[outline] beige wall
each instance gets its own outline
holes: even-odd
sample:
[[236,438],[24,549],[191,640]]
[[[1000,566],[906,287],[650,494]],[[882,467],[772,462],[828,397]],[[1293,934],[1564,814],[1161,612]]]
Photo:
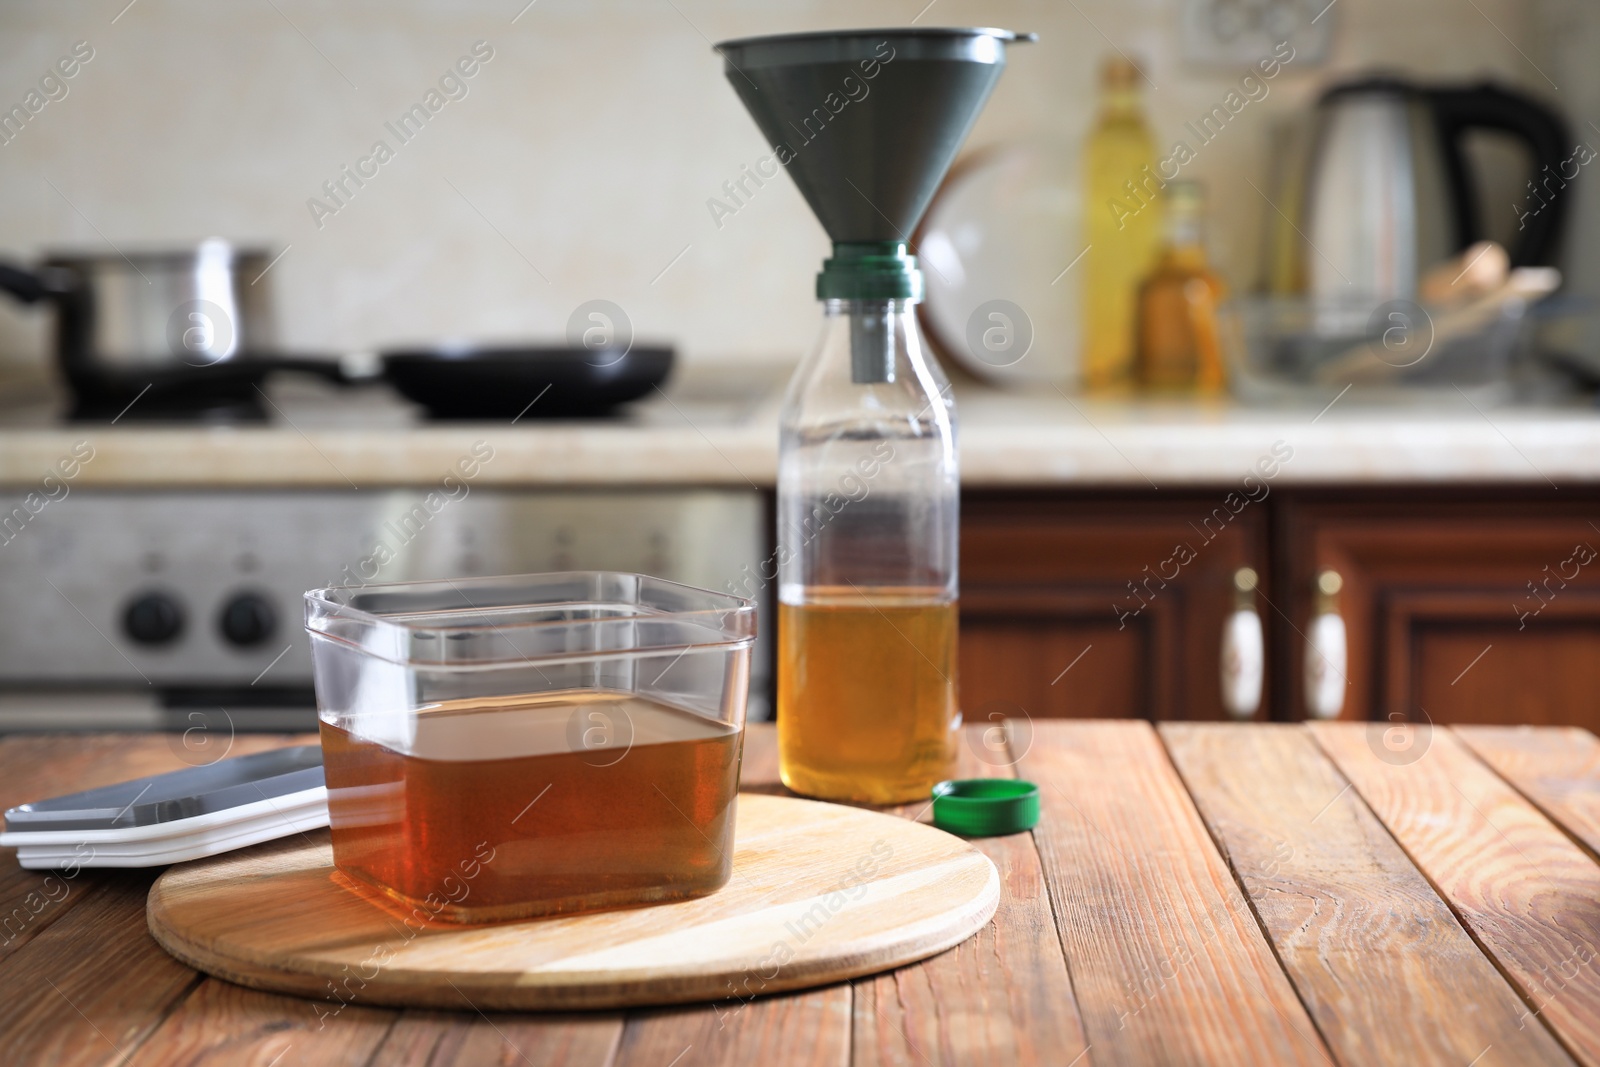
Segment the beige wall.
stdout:
[[[331,350],[405,340],[559,335],[579,302],[606,297],[627,309],[640,337],[675,339],[689,358],[791,358],[809,345],[816,324],[811,281],[826,247],[821,232],[789,183],[772,183],[718,230],[705,201],[765,147],[725,81],[708,42],[746,33],[907,22],[923,3],[734,3],[719,0],[539,0],[512,25],[522,0],[322,4],[296,0],[139,0],[112,24],[122,0],[88,3],[36,1],[0,7],[0,105],[11,106],[79,39],[91,42],[96,55],[12,142],[0,147],[0,250],[27,258],[54,246],[135,247],[220,235],[293,246],[272,272],[285,342],[304,350]],[[1543,92],[1550,88],[1516,49],[1550,29],[1513,0],[1337,0],[1332,60],[1320,70],[1296,63],[1193,166],[1212,189],[1214,250],[1236,284],[1249,281],[1263,203],[1242,179],[1265,171],[1269,121],[1299,109],[1333,72],[1381,64],[1430,75],[1495,75]],[[973,147],[1012,138],[1081,138],[1091,119],[1095,69],[1109,39],[1149,62],[1152,118],[1163,146],[1237,81],[1237,73],[1186,71],[1178,54],[1178,0],[983,3],[940,0],[921,24],[984,24],[1039,31],[1041,43],[1018,51],[970,142]],[[480,38],[495,50],[462,99],[450,103],[319,231],[305,205],[326,179],[367,153],[385,128]],[[46,348],[42,315],[0,308],[0,355],[37,362]]]

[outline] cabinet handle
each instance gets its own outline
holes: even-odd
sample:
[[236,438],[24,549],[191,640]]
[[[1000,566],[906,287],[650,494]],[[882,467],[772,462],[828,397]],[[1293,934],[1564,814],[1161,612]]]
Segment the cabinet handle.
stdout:
[[1315,580],[1316,608],[1309,627],[1305,660],[1305,701],[1308,717],[1320,719],[1334,719],[1342,712],[1347,684],[1348,657],[1346,624],[1339,612],[1338,598],[1343,582],[1339,573],[1331,569],[1320,572]]
[[1258,577],[1253,569],[1244,566],[1233,574],[1234,608],[1224,627],[1220,663],[1220,671],[1223,707],[1232,718],[1242,720],[1253,718],[1260,706],[1264,668],[1264,640],[1262,623],[1254,603]]

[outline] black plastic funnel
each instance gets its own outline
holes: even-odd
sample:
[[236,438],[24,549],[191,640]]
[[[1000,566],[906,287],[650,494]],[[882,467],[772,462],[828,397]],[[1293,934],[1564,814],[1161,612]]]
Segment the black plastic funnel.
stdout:
[[725,73],[835,244],[907,242],[980,112],[1005,65],[1005,43],[1036,38],[988,28],[901,28],[793,34],[732,40],[714,46],[725,57]]

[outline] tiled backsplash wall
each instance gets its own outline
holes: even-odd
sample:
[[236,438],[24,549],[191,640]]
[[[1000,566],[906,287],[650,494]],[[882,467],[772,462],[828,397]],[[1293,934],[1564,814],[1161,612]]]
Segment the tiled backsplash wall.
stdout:
[[[869,24],[991,25],[1039,32],[1039,44],[1018,49],[968,148],[1021,139],[1081,140],[1093,117],[1097,67],[1113,42],[1148,65],[1150,117],[1162,147],[1237,82],[1240,71],[1186,67],[1179,43],[1183,0],[1110,0],[762,3],[701,0],[510,0],[312,3],[307,0],[97,0],[93,3],[34,0],[0,8],[0,107],[19,103],[44,80],[44,106],[0,150],[0,252],[26,260],[55,247],[140,248],[221,235],[289,248],[271,271],[283,343],[296,351],[329,352],[411,339],[559,337],[578,304],[601,297],[623,306],[641,337],[675,340],[689,359],[793,358],[810,344],[817,324],[811,282],[827,244],[791,182],[770,182],[720,225],[707,203],[766,147],[725,80],[710,42],[737,35]],[[1494,76],[1570,106],[1579,98],[1553,89],[1541,69],[1596,99],[1592,21],[1580,0],[1335,0],[1330,54],[1324,64],[1292,63],[1191,168],[1211,188],[1213,253],[1235,287],[1251,283],[1264,204],[1246,182],[1267,172],[1270,127],[1306,108],[1321,85],[1338,74],[1382,65],[1423,77]],[[0,307],[0,357],[36,364],[48,349],[45,314]],[[79,42],[80,61],[71,79],[48,77]],[[419,132],[401,120],[417,104],[435,106]]]

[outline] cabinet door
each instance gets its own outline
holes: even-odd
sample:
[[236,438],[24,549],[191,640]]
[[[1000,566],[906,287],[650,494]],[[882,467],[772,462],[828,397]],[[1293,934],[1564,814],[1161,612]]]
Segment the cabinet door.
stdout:
[[1344,580],[1338,603],[1349,636],[1343,719],[1449,723],[1528,723],[1600,726],[1600,576],[1600,531],[1591,519],[1600,509],[1507,489],[1494,503],[1435,498],[1286,502],[1282,529],[1288,565],[1283,579],[1292,607],[1277,636],[1290,653],[1290,691],[1278,694],[1299,716],[1305,707],[1301,687],[1306,660],[1304,634],[1312,609],[1314,576],[1323,569],[1336,570]]
[[1233,572],[1248,564],[1265,578],[1265,505],[1234,496],[1229,507],[1225,491],[1153,500],[1130,497],[987,493],[964,496],[961,537],[960,687],[963,710],[970,721],[1023,713],[1032,717],[1223,718],[1220,671],[1222,626],[1233,609]]

